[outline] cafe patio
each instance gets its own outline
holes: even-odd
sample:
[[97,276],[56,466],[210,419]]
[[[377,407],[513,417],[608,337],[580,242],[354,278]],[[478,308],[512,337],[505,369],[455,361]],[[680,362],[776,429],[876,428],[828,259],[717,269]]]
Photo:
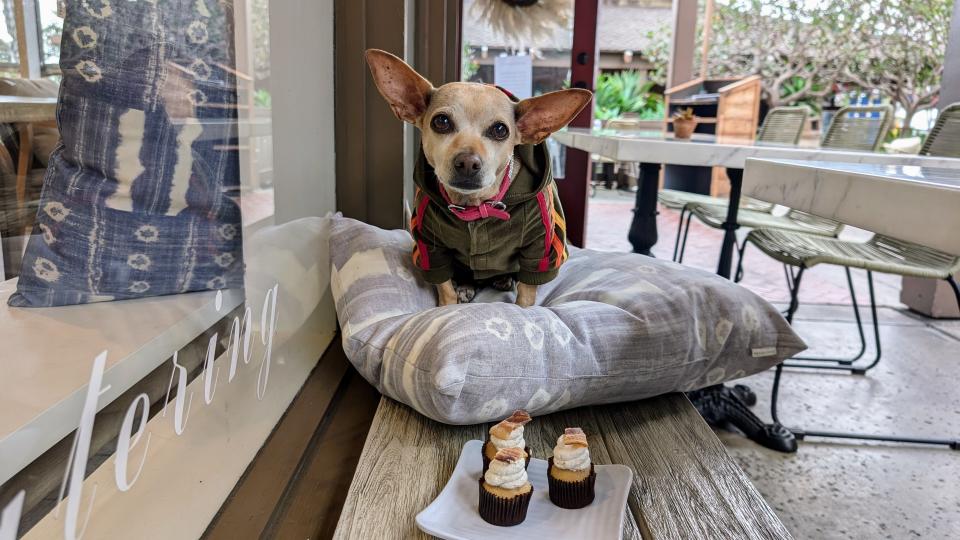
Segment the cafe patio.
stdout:
[[[960,536],[960,413],[955,402],[960,345],[960,3],[881,0],[846,2],[747,0],[259,0],[156,2],[1,0],[0,50],[0,540],[27,538],[952,538]],[[474,133],[483,146],[449,151],[456,181],[479,176],[507,142],[517,146],[491,175],[501,191],[464,199],[436,157]],[[437,223],[464,228],[467,247],[448,246]],[[505,257],[506,273],[487,272],[498,253],[515,240],[526,247]],[[504,103],[513,116],[473,127]],[[477,83],[463,104],[453,82]]]

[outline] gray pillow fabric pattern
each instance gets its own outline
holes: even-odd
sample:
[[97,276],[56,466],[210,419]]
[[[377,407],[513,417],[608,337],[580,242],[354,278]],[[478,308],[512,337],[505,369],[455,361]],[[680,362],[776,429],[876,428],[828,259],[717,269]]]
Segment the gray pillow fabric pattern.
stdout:
[[132,1],[67,1],[60,62],[63,77],[57,115],[63,141],[51,154],[37,213],[37,221],[27,247],[17,291],[9,300],[10,305],[31,307],[87,303],[213,289],[242,287],[241,221],[238,203],[239,165],[236,135],[236,96],[231,3],[212,0]]
[[410,257],[413,242],[406,230],[387,231],[340,216],[332,221],[330,241],[331,284],[346,354],[358,371],[384,394],[410,406],[426,416],[445,423],[468,424],[501,419],[518,407],[539,415],[584,405],[636,400],[674,391],[691,390],[760,372],[807,348],[774,307],[748,290],[714,274],[639,255],[574,249],[556,279],[540,288],[536,307],[524,309],[511,303],[511,294],[483,291],[473,303],[437,308],[434,288],[418,278]]

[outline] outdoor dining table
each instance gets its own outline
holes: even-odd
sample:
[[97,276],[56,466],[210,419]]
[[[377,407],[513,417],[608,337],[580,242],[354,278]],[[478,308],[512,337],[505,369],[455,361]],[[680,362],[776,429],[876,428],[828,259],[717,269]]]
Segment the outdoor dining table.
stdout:
[[[665,131],[626,131],[578,128],[569,128],[552,135],[560,144],[620,162],[640,163],[636,204],[628,236],[635,252],[651,256],[650,249],[657,241],[657,199],[661,165],[725,167],[730,181],[730,201],[723,226],[724,234],[717,274],[730,278],[741,193],[860,227],[959,254],[956,232],[958,223],[956,178],[960,170],[960,159],[857,151],[847,151],[775,144],[697,134],[688,140],[678,140]],[[687,393],[702,415],[717,424],[732,423],[757,442],[770,448],[786,452],[796,451],[795,435],[780,424],[764,424],[748,407],[743,388],[732,388],[719,384]],[[744,168],[750,160],[748,189],[744,192]]]
[[931,247],[951,254],[960,255],[960,174],[960,168],[937,168],[924,166],[860,164],[789,160],[748,159],[743,180],[743,194],[765,201],[779,204],[881,234]]
[[[742,192],[743,169],[749,158],[790,160],[950,169],[960,169],[960,159],[857,151],[847,151],[756,142],[752,140],[732,138],[719,139],[713,135],[696,134],[689,140],[675,139],[672,134],[661,131],[629,131],[577,128],[570,128],[552,135],[560,144],[621,162],[640,162],[637,200],[629,237],[635,252],[650,255],[650,248],[657,242],[657,193],[659,189],[659,174],[661,165],[675,165],[725,167],[730,181],[730,203],[723,227],[725,231],[717,274],[730,278],[740,197]],[[766,178],[757,181],[765,182]]]
[[27,176],[32,158],[33,146],[33,123],[54,124],[56,117],[57,97],[48,97],[0,96],[0,123],[11,123],[15,125],[20,137],[20,141],[17,168],[16,194],[18,203],[23,205],[25,197]]

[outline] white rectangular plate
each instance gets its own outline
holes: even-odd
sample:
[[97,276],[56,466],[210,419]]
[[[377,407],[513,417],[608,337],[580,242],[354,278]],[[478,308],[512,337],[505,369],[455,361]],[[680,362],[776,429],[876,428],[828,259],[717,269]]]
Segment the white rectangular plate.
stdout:
[[562,539],[621,539],[625,507],[631,484],[632,470],[624,465],[596,465],[596,498],[592,504],[582,509],[566,510],[553,505],[548,496],[547,460],[532,458],[527,471],[534,490],[525,522],[513,527],[500,527],[489,524],[480,517],[478,511],[479,488],[478,483],[482,467],[482,441],[472,440],[465,444],[452,476],[436,499],[416,517],[417,526],[426,533],[448,540],[471,540],[493,537],[499,540],[539,538]]

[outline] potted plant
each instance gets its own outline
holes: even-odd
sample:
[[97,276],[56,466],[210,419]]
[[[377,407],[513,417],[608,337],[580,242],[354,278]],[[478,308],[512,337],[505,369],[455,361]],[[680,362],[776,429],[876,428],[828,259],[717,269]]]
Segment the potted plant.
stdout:
[[694,114],[692,108],[686,108],[677,111],[673,117],[674,136],[678,139],[689,139],[692,135],[698,122],[698,118]]

